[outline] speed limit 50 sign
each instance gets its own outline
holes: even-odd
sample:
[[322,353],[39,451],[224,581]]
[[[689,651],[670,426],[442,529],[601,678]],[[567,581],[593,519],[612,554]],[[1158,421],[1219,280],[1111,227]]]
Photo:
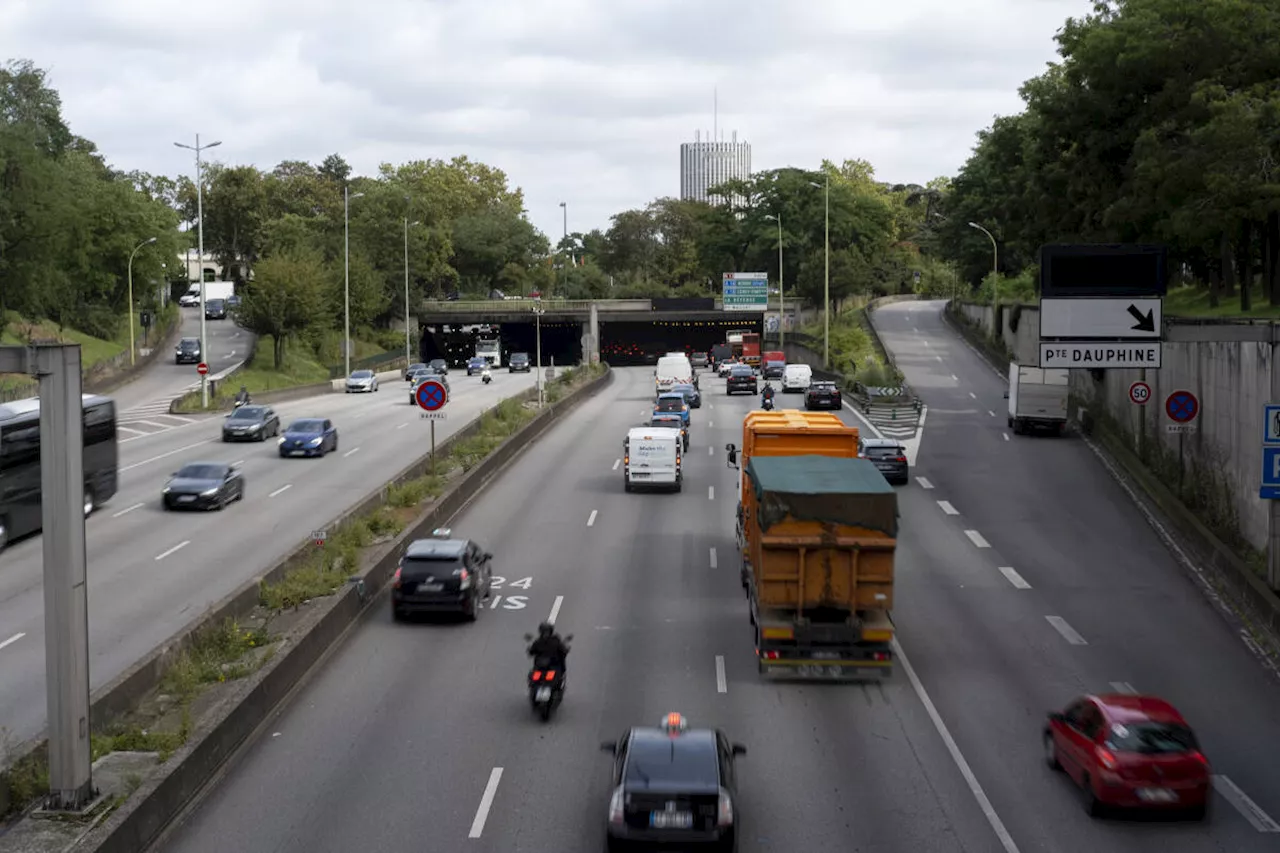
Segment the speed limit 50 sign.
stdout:
[[1151,395],[1151,388],[1146,382],[1134,382],[1129,388],[1129,398],[1131,402],[1137,405],[1145,405],[1149,402]]

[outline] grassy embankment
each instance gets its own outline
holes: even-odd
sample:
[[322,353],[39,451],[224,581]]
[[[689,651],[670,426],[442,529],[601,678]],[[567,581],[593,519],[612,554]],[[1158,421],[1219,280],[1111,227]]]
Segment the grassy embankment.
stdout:
[[[0,345],[22,345],[31,340],[57,340],[67,343],[78,343],[82,348],[82,372],[85,376],[128,352],[128,327],[123,318],[119,325],[119,332],[109,340],[98,338],[74,329],[59,329],[56,323],[48,320],[32,321],[13,312],[6,312],[0,318]],[[29,377],[11,374],[0,374],[0,401],[36,396],[38,383]],[[178,311],[175,305],[162,310],[152,330],[152,340],[177,318]],[[142,336],[140,328],[135,328],[136,344],[141,347]]]
[[[893,367],[887,364],[875,345],[866,312],[866,300],[846,308],[831,317],[829,341],[830,370],[843,374],[847,384],[857,381],[868,387],[894,386],[901,381]],[[820,313],[816,321],[801,327],[800,333],[806,337],[805,345],[814,349],[820,361],[823,347],[824,325]]]
[[[231,619],[205,629],[167,668],[158,687],[135,712],[92,740],[93,759],[117,751],[155,752],[160,763],[187,742],[195,722],[205,710],[217,704],[217,687],[251,675],[273,657],[291,616],[304,603],[338,593],[357,572],[368,550],[391,540],[419,517],[456,477],[472,469],[538,414],[534,405],[503,401],[481,417],[479,433],[453,444],[437,458],[434,472],[389,488],[385,505],[327,531],[327,540],[274,584],[261,584],[258,611],[239,622]],[[11,813],[18,812],[48,791],[47,755],[40,751],[14,764],[2,781],[8,786]],[[546,387],[546,400],[551,404],[604,371],[603,366],[566,369]],[[12,743],[0,743],[0,758]],[[132,789],[142,783],[129,780]]]

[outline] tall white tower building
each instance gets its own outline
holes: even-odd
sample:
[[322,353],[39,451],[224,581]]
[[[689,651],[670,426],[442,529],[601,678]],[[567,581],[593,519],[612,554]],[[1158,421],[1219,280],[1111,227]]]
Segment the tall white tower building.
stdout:
[[[695,133],[695,142],[680,144],[680,197],[684,200],[696,200],[714,203],[723,203],[726,199],[708,196],[709,189],[732,179],[747,180],[751,175],[751,147],[748,142],[739,142],[735,130],[730,141],[715,138],[715,133],[708,133],[705,141],[700,132]],[[735,197],[730,200],[735,206],[745,204],[745,198]]]

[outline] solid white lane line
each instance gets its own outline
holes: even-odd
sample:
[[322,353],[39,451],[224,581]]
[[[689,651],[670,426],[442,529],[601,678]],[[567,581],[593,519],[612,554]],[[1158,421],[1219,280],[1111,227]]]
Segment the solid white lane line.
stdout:
[[396,427],[396,429],[402,429],[408,426],[410,422],[406,422],[401,424]]
[[547,620],[550,624],[554,625],[556,621],[564,599],[564,595],[558,595],[555,599]]
[[969,394],[971,398],[976,399],[976,393],[971,391],[970,390]]
[[1031,589],[1030,584],[1012,567],[1002,566],[997,568],[1016,589]]
[[977,548],[991,548],[990,543],[976,530],[965,530],[964,533]]
[[154,558],[155,562],[162,560],[190,544],[190,540],[185,540],[177,545],[163,552]]
[[593,509],[591,512],[587,521],[587,526],[589,527],[593,526],[595,521],[597,517],[598,511]]
[[1137,691],[1130,683],[1121,681],[1115,681],[1108,683],[1114,692],[1123,694],[1136,695]]
[[343,458],[347,458],[359,452],[360,448],[361,447],[357,447],[350,450],[343,454]]
[[709,551],[710,563],[710,568],[715,570],[718,566],[718,561],[716,547],[710,547]]
[[122,472],[134,469],[189,450],[211,443],[215,443],[217,439],[209,439],[178,448],[156,456],[125,466],[120,467],[118,470]]
[[117,425],[117,430],[127,432],[133,433],[139,435],[147,435],[152,434],[145,431],[138,430],[127,427],[121,425]]
[[118,518],[135,510],[144,506],[145,506],[145,503],[138,503],[112,514],[112,518]]
[[161,424],[146,420],[129,421],[132,423],[145,424],[163,430],[171,429],[173,425]]
[[714,500],[715,493],[714,486],[710,486],[708,489],[708,500]]
[[612,470],[616,471],[620,465],[622,460],[619,458],[614,461],[611,471]]
[[484,791],[469,833],[469,838],[480,838],[482,834],[489,813],[493,804],[503,771],[503,767],[494,767]]
[[1072,645],[1088,645],[1087,641],[1061,617],[1057,616],[1046,616],[1045,618],[1051,626],[1055,628],[1063,638]]
[[179,421],[185,423],[192,423],[197,422],[193,419],[184,417],[176,415],[171,414],[166,416],[171,419]]
[[918,483],[923,489],[930,490],[934,488],[933,484],[928,479],[923,477],[918,476],[914,479],[916,479]]
[[291,488],[291,484],[287,484],[272,492],[268,494],[268,498],[273,498],[281,494]]
[[946,515],[951,516],[959,515],[959,511],[955,509],[953,505],[949,502],[944,500],[940,500],[936,502],[940,508]]
[[715,661],[717,688],[718,692],[723,694],[727,692],[727,682],[725,672],[724,658],[720,655],[716,655]]
[[1214,774],[1212,778],[1217,791],[1223,795],[1257,831],[1265,833],[1280,833],[1280,825],[1274,820],[1225,775]]
[[0,643],[0,649],[3,649],[26,636],[25,632],[19,632]]
[[896,636],[891,642],[892,649],[943,742],[1000,843],[1005,853],[1020,853],[1019,849],[977,779],[916,673],[899,642]]
[[1002,436],[1005,441],[1010,441],[1010,437],[1009,437],[1008,433],[1002,433]]

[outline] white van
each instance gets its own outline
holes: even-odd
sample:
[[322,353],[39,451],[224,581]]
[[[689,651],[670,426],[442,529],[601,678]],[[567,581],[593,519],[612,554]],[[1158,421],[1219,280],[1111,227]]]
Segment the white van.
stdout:
[[679,429],[660,427],[639,427],[630,430],[624,442],[624,488],[627,493],[639,488],[653,488],[666,489],[678,492],[682,491],[682,462],[681,433]]
[[692,366],[687,356],[680,356],[665,356],[659,360],[655,372],[655,394],[670,392],[675,384],[696,384]]
[[812,380],[812,370],[808,364],[786,364],[781,382],[783,392],[803,392],[807,390]]

